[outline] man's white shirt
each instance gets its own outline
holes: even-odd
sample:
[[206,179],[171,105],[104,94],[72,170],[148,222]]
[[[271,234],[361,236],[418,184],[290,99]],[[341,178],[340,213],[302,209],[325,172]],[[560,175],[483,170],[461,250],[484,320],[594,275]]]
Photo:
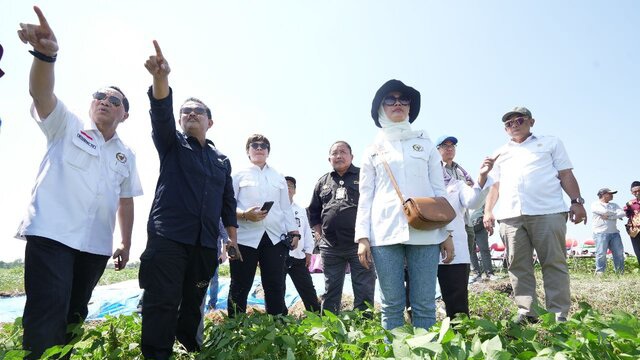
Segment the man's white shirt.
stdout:
[[47,151],[40,166],[28,211],[18,230],[17,237],[22,238],[29,235],[45,237],[59,242],[74,249],[94,254],[111,256],[113,247],[113,235],[120,198],[130,198],[143,194],[137,170],[135,154],[120,140],[117,133],[106,143],[101,133],[92,121],[84,123],[79,117],[69,111],[59,98],[55,107],[47,119],[41,119],[32,105],[31,114],[47,138]]

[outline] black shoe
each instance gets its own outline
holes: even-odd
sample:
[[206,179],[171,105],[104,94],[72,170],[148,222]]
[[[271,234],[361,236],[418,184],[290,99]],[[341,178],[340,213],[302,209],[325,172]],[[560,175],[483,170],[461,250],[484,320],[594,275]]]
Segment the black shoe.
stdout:
[[515,321],[520,325],[533,324],[540,322],[539,318],[536,316],[526,315],[522,314],[518,314]]

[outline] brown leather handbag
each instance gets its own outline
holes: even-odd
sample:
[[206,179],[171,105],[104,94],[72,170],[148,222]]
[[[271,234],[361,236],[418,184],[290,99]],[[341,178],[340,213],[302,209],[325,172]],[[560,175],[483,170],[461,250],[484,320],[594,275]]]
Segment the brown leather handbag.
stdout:
[[405,201],[388,164],[383,155],[382,157],[383,165],[390,178],[400,200],[409,225],[415,229],[424,230],[432,230],[444,227],[454,219],[456,215],[455,211],[447,199],[443,197],[419,197],[409,198]]

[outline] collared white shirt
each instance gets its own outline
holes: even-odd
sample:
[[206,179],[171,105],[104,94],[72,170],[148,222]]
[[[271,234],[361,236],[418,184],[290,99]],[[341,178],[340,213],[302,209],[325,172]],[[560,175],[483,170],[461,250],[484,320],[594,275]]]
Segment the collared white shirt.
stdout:
[[[612,202],[604,203],[598,200],[591,204],[591,210],[593,214],[592,225],[592,229],[594,234],[607,233],[618,233],[616,221],[619,219],[623,219],[626,215],[622,208],[617,204]],[[602,215],[606,215],[609,219],[604,219]]]
[[238,218],[237,243],[257,249],[265,231],[274,245],[281,240],[281,235],[298,229],[290,203],[286,181],[283,176],[267,164],[262,169],[252,163],[232,175],[234,191],[237,202],[237,209],[242,212],[256,206],[261,207],[267,201],[275,201],[265,219],[261,221],[255,222],[244,219]]
[[[450,264],[466,264],[470,263],[470,256],[468,244],[467,233],[465,227],[464,214],[470,208],[476,208],[482,206],[490,188],[494,181],[489,177],[481,189],[476,182],[472,187],[468,186],[464,180],[458,180],[452,179],[446,187],[448,200],[456,212],[456,216],[449,225],[453,228],[452,235],[454,244],[455,254],[456,255]],[[439,264],[443,264],[441,259]]]
[[39,117],[33,105],[31,109],[31,114],[47,138],[47,151],[41,164],[32,195],[32,200],[27,213],[18,230],[17,237],[22,238],[26,235],[39,236],[49,238],[77,250],[94,254],[111,256],[116,216],[120,198],[129,198],[141,195],[142,190],[136,167],[136,159],[134,153],[126,147],[116,134],[107,142],[92,121],[83,124],[81,119],[69,111],[59,98],[53,111],[45,120]]
[[500,154],[490,174],[499,185],[499,200],[495,216],[498,220],[516,217],[523,215],[541,215],[567,212],[568,208],[564,201],[559,175],[559,171],[573,168],[563,144],[558,138],[551,136],[536,136],[532,134],[522,144],[511,141],[497,150],[493,156]]
[[[408,139],[390,141],[379,134],[373,144],[366,149],[363,155],[359,183],[360,194],[355,227],[355,241],[361,238],[368,238],[371,246],[381,246],[401,243],[405,244],[424,245],[439,244],[447,238],[450,227],[427,231],[413,229],[408,224],[399,198],[383,164],[382,155],[386,159],[396,180],[405,200],[409,197],[428,197],[439,196],[446,197],[446,193],[440,160],[441,156],[425,132],[420,136]],[[380,152],[379,145],[384,148],[384,152]]]
[[306,254],[312,254],[314,246],[314,241],[309,224],[308,217],[307,219],[306,209],[300,206],[294,202],[291,206],[292,208],[301,238],[299,239],[297,247],[289,252],[289,256],[299,259],[304,259],[306,256]]

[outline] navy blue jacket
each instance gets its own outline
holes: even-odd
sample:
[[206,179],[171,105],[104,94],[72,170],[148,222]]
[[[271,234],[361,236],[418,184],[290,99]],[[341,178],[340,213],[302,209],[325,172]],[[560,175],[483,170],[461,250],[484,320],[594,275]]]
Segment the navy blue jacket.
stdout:
[[192,245],[198,244],[210,248],[217,248],[218,226],[221,218],[224,225],[237,227],[236,206],[231,176],[231,165],[229,159],[217,150],[209,139],[203,148],[197,139],[185,135],[177,130],[172,105],[172,92],[164,99],[153,99],[151,87],[148,92],[151,107],[150,112],[153,132],[152,137],[160,159],[160,172],[147,227],[149,233],[156,234],[177,242]]

